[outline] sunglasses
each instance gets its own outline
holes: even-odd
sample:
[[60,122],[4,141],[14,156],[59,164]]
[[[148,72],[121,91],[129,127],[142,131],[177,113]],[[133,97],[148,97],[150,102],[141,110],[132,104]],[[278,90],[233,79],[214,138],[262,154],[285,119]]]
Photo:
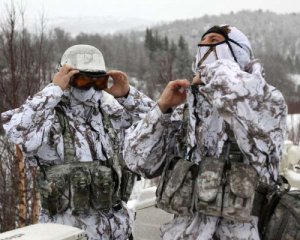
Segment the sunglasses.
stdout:
[[87,90],[91,88],[92,87],[96,90],[103,90],[107,88],[108,84],[109,75],[103,72],[104,73],[96,73],[86,72],[80,71],[79,73],[74,75],[70,80],[70,85],[78,89],[85,90]]

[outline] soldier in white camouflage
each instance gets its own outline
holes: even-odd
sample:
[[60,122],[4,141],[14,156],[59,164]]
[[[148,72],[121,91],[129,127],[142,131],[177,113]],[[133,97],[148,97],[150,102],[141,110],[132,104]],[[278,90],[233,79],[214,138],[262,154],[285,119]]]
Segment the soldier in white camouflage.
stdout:
[[171,81],[166,87],[157,103],[144,118],[127,130],[125,141],[124,158],[130,169],[148,178],[162,176],[157,191],[157,206],[175,215],[175,219],[161,227],[161,238],[167,240],[188,239],[192,240],[219,239],[260,239],[258,227],[259,195],[257,189],[262,184],[274,185],[278,176],[278,164],[281,158],[286,125],[287,106],[281,92],[266,82],[262,66],[258,60],[254,60],[251,46],[246,36],[234,26],[214,26],[203,35],[198,46],[194,68],[195,76],[192,83],[185,79]]
[[[42,209],[40,219],[40,223],[58,223],[74,226],[85,230],[90,240],[100,239],[105,240],[125,240],[131,236],[131,228],[133,217],[122,200],[127,200],[129,196],[122,196],[120,187],[121,185],[122,173],[125,167],[120,158],[125,129],[129,127],[149,110],[153,103],[150,99],[129,85],[127,75],[120,71],[114,70],[106,72],[104,60],[101,52],[95,47],[88,45],[75,45],[66,50],[61,59],[59,70],[55,75],[52,82],[41,91],[28,99],[23,105],[16,109],[5,112],[1,115],[4,128],[9,139],[14,143],[19,145],[24,153],[29,164],[39,165],[40,171],[37,183],[41,194]],[[113,79],[112,86],[108,86],[108,77]],[[132,184],[131,180],[126,179],[126,183]]]

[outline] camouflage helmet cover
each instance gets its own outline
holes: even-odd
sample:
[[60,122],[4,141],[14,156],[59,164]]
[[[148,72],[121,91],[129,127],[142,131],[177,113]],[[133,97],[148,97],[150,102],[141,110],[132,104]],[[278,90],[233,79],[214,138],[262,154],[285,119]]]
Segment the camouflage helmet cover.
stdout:
[[104,59],[102,54],[96,47],[89,45],[85,45],[82,44],[78,45],[74,45],[68,48],[64,53],[61,59],[60,65],[68,64],[77,69],[81,71],[94,72],[101,72],[106,71],[106,69]]

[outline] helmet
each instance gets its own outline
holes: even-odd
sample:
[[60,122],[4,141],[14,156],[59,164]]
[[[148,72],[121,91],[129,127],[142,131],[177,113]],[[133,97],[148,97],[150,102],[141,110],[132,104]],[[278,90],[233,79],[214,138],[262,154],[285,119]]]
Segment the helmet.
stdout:
[[82,72],[104,73],[106,73],[106,69],[104,59],[102,54],[96,47],[89,45],[76,45],[69,47],[64,53],[61,59],[60,65],[68,64]]

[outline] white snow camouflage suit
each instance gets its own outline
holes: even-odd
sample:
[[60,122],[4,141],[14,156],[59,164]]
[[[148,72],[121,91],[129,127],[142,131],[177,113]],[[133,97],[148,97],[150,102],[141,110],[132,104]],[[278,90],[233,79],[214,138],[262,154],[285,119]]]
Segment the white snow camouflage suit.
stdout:
[[[61,125],[55,110],[55,106],[60,106],[66,114],[74,139],[75,161],[83,162],[89,162],[95,160],[100,160],[105,161],[113,155],[113,149],[110,143],[109,135],[105,131],[102,120],[103,118],[99,108],[108,115],[115,130],[120,137],[120,142],[123,143],[124,129],[129,127],[133,121],[140,119],[141,115],[149,110],[154,102],[131,86],[128,98],[121,98],[115,99],[104,91],[96,91],[92,89],[86,92],[82,92],[83,96],[90,95],[90,98],[83,102],[79,101],[73,96],[69,90],[62,91],[60,87],[52,83],[31,98],[31,97],[19,108],[2,113],[2,118],[3,126],[10,141],[20,146],[25,154],[27,162],[35,165],[36,161],[34,155],[40,159],[40,164],[63,164],[64,154],[64,148]],[[48,216],[47,212],[42,209],[40,220],[41,223],[51,222],[75,226],[86,230],[90,240],[97,240],[95,239],[108,240],[113,239],[122,240],[127,239],[131,232],[131,227],[133,219],[124,202],[121,210],[111,210],[107,213],[91,210],[89,215],[72,216],[70,208],[62,214],[56,214],[52,219]]]
[[[243,72],[237,63],[229,60],[219,60],[206,66],[201,71],[201,80],[205,85],[198,86],[199,94],[196,95],[196,106],[194,97],[189,88],[188,95],[189,119],[187,142],[187,152],[197,143],[197,147],[192,157],[192,162],[199,163],[206,156],[218,157],[221,153],[223,145],[227,138],[225,130],[225,122],[229,124],[234,133],[235,137],[240,149],[247,157],[248,161],[255,169],[263,182],[271,183],[270,172],[276,179],[278,172],[278,165],[281,155],[286,125],[287,108],[282,94],[275,88],[267,84],[262,75],[262,66],[258,63],[253,64],[251,73]],[[146,177],[155,176],[163,167],[170,152],[183,156],[178,151],[178,143],[185,137],[181,134],[183,122],[183,106],[177,107],[172,114],[162,114],[157,104],[143,119],[127,130],[127,134],[125,139],[124,158],[129,168]],[[211,239],[215,237],[221,239],[259,239],[257,227],[257,217],[252,216],[250,222],[244,223],[219,218],[198,213],[195,213],[191,216],[177,216],[170,222],[161,227],[161,237],[166,240],[176,240],[180,239],[199,240]],[[266,162],[266,153],[269,157],[270,161],[269,171]],[[197,125],[195,115],[201,120]]]

